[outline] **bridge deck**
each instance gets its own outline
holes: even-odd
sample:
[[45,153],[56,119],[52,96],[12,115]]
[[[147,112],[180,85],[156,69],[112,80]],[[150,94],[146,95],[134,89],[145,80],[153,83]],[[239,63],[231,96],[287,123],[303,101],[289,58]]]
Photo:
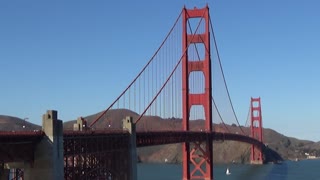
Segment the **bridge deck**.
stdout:
[[33,161],[34,155],[34,150],[37,143],[41,140],[44,135],[45,134],[41,131],[23,131],[19,132],[11,131],[7,131],[3,132],[0,132],[0,161],[3,162],[10,162],[29,161]]
[[[211,132],[187,131],[151,131],[149,132],[137,132],[137,147],[178,143],[187,142],[204,141],[208,139],[215,141],[228,140],[239,141],[255,145],[265,149],[265,145],[257,140],[250,137],[238,134]],[[0,132],[0,156],[1,162],[33,161],[34,155],[34,150],[37,143],[43,138],[44,134],[42,131],[29,131],[17,132],[9,131],[7,132]],[[75,148],[75,144],[80,144],[80,142],[86,142],[88,147],[93,146],[93,143],[103,143],[106,147],[113,146],[118,148],[128,146],[120,142],[128,142],[124,140],[129,134],[128,132],[121,130],[111,130],[113,131],[99,130],[91,131],[64,131],[64,140],[65,146],[73,146],[65,149],[64,155],[74,154],[78,148]],[[105,140],[101,141],[101,139],[108,139],[109,143],[114,143],[107,146],[108,143]]]

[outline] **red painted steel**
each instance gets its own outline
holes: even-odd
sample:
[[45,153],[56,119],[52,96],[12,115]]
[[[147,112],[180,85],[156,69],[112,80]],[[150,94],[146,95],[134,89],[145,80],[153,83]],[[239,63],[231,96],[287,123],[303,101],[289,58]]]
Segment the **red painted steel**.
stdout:
[[11,169],[10,175],[11,173],[11,179],[9,180],[24,180],[24,173],[23,169]]
[[[184,54],[182,61],[182,86],[183,126],[183,131],[189,131],[189,120],[191,107],[194,105],[199,105],[203,106],[205,114],[205,126],[204,128],[206,132],[212,132],[212,116],[211,112],[212,108],[212,103],[211,99],[212,95],[211,72],[210,46],[209,19],[209,9],[207,5],[205,8],[199,9],[196,8],[190,9],[183,8],[183,12],[182,23],[183,27],[182,38],[182,50]],[[185,142],[183,145],[183,180],[196,179],[213,179],[213,168],[212,145],[212,141],[208,140],[195,142]],[[199,71],[204,74],[205,84],[204,93],[195,94],[189,93],[189,74],[194,71]],[[189,61],[187,48],[194,43],[202,43],[206,49],[204,59],[199,61]],[[192,18],[199,18],[200,20],[199,25],[204,20],[205,27],[205,31],[200,34],[195,31],[195,34],[188,34],[187,28],[188,20]]]
[[[136,141],[137,147],[141,147],[157,145],[172,144],[176,143],[191,142],[199,142],[207,140],[214,141],[235,141],[242,142],[255,145],[256,146],[261,147],[263,151],[267,148],[263,143],[258,140],[245,135],[229,133],[215,132],[188,131],[154,131],[150,132],[137,132],[137,133]],[[162,137],[167,137],[165,138]]]
[[[102,130],[70,131],[64,131],[64,168],[66,180],[79,179],[106,179],[110,178],[121,179],[126,179],[128,170],[129,138],[129,132],[118,129],[113,131]],[[191,157],[190,162],[194,164],[195,168],[190,173],[190,178],[197,178],[193,175],[198,171],[204,174],[206,171],[202,170],[200,165],[208,159],[202,158],[202,154],[195,153],[198,151],[204,151],[202,142],[211,141],[231,140],[243,142],[251,144],[262,149],[261,153],[268,148],[259,140],[251,137],[237,134],[203,131],[189,131],[163,131],[137,132],[137,147],[187,142],[187,144],[191,144],[193,148],[190,152]],[[39,143],[44,134],[41,130],[37,132],[0,132],[1,146],[0,158],[2,162],[29,161],[33,159],[27,159],[33,156],[34,146]],[[23,172],[21,169],[18,176],[23,178]],[[32,146],[27,145],[26,142],[32,142]],[[199,179],[204,179],[197,172]],[[9,145],[15,145],[9,149]],[[11,150],[13,154],[8,154]],[[8,158],[7,161],[4,157]]]
[[[261,101],[260,97],[258,98],[251,98],[251,104],[250,108],[251,118],[251,137],[258,140],[263,143],[263,129],[262,122],[261,105]],[[261,149],[262,148],[255,145],[251,145],[251,163],[256,164],[263,164],[263,157]]]
[[129,163],[130,159],[129,156],[130,152],[129,139],[130,136],[128,132],[122,131],[114,131],[110,132],[106,131],[83,131],[73,132],[69,131],[64,133],[64,180],[87,179],[129,179],[130,175],[129,173]]

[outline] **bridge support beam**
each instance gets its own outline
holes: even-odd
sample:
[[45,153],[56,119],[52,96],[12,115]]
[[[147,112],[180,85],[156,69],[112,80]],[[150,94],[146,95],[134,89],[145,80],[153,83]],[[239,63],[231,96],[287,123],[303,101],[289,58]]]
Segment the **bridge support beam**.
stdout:
[[63,130],[62,121],[57,119],[57,111],[53,110],[49,110],[43,115],[42,124],[42,129],[45,133],[45,136],[40,143],[36,146],[34,154],[34,162],[27,167],[24,167],[24,180],[42,180],[44,179],[49,180],[60,180],[64,179],[64,164],[63,156],[64,158],[63,151]]
[[82,117],[79,117],[74,125],[73,128],[74,131],[81,131],[86,130],[88,129],[86,120]]
[[137,160],[136,141],[136,125],[133,121],[133,118],[128,116],[124,119],[123,120],[123,128],[124,130],[128,130],[130,134],[129,147],[129,167],[130,171],[129,175],[128,180],[137,180]]
[[[182,99],[183,131],[189,131],[190,129],[189,125],[191,110],[192,106],[202,106],[204,110],[204,117],[199,118],[204,118],[205,122],[203,129],[207,132],[212,132],[212,93],[211,70],[210,39],[210,33],[209,10],[208,5],[204,8],[200,9],[195,8],[193,9],[188,9],[184,8],[182,14],[182,49],[183,53],[182,64]],[[195,179],[208,180],[213,180],[213,162],[212,141],[208,141],[200,142],[184,143],[182,148],[183,164],[183,180]],[[192,72],[202,72],[204,79],[204,90],[199,92],[192,91],[193,86],[189,84],[189,77]],[[196,46],[198,44],[202,44],[204,48],[204,54],[199,56],[204,58],[199,60],[189,58],[189,47]],[[198,19],[199,24],[202,31],[192,30],[188,33],[190,27],[188,26],[191,19]]]
[[[251,124],[251,137],[260,141],[261,142],[263,142],[263,132],[262,121],[261,106],[261,102],[260,97],[258,98],[251,98],[250,108]],[[263,164],[264,162],[263,156],[262,153],[262,147],[258,147],[254,145],[251,145],[251,150],[250,163],[253,164]]]

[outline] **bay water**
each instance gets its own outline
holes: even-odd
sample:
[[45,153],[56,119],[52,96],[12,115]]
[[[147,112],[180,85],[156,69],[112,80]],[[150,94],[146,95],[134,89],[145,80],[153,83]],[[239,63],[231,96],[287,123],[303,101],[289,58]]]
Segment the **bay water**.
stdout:
[[[299,161],[285,161],[280,164],[253,165],[236,164],[214,165],[214,179],[217,180],[320,180],[320,160],[303,160]],[[138,180],[182,180],[182,164],[158,164],[140,163],[137,168],[138,172]],[[231,173],[231,174],[227,176],[225,172],[228,167]]]

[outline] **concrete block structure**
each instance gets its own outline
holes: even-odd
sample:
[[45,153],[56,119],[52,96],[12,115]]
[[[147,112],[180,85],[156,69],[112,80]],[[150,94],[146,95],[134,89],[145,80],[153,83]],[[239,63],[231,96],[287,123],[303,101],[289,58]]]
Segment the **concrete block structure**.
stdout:
[[130,153],[129,157],[130,163],[129,161],[130,177],[127,179],[132,180],[137,180],[137,160],[136,143],[136,126],[134,122],[132,117],[127,116],[123,121],[123,129],[126,130],[130,133],[129,148],[129,153]]
[[42,180],[44,179],[49,180],[60,180],[64,179],[64,161],[63,156],[64,158],[63,151],[63,130],[62,121],[57,119],[58,115],[57,111],[53,110],[49,110],[43,115],[42,122],[42,130],[45,134],[45,137],[41,141],[36,147],[34,154],[34,162],[24,167],[24,180]]
[[[3,138],[3,146],[10,147],[1,157],[11,156],[0,164],[0,180],[16,179],[33,180],[56,180],[95,179],[132,180],[137,180],[137,163],[136,140],[136,129],[132,117],[126,117],[123,121],[123,130],[109,130],[103,129],[99,130],[89,129],[84,118],[78,118],[73,130],[69,130],[63,131],[63,125],[61,120],[58,120],[58,113],[54,110],[49,110],[43,115],[42,122],[42,131],[37,130],[30,132],[21,132],[17,133],[13,132]],[[11,154],[9,150],[18,149],[24,147],[26,151],[16,151]],[[26,146],[25,141],[32,141],[31,145]],[[19,153],[15,152],[24,152],[24,156]],[[16,145],[11,147],[12,143]]]

